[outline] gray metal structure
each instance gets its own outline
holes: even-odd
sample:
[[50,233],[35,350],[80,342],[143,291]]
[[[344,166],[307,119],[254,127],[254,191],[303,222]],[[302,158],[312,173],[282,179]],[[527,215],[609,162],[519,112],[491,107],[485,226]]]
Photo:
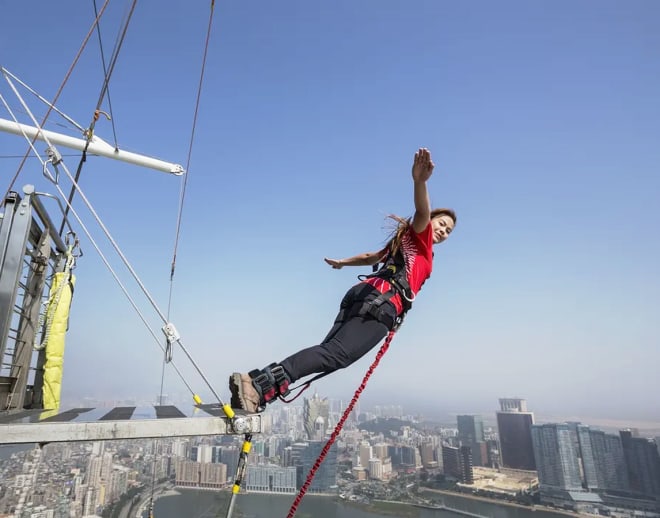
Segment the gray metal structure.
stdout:
[[7,410],[27,408],[42,408],[43,365],[45,360],[45,351],[36,350],[33,345],[41,332],[39,328],[39,316],[44,295],[54,273],[64,269],[67,248],[39,198],[50,195],[35,192],[31,185],[23,188],[23,198],[16,192],[10,192],[3,202],[0,219],[0,410]]
[[32,186],[25,186],[22,197],[16,192],[9,192],[0,211],[0,361],[0,444],[45,443],[211,435],[230,435],[262,433],[261,414],[238,414],[232,419],[227,418],[220,404],[198,405],[186,413],[173,406],[98,408],[80,408],[62,411],[56,410],[44,410],[42,394],[45,350],[34,347],[35,340],[43,334],[40,312],[55,273],[64,270],[73,232],[69,231],[63,240],[40,200],[44,197],[54,198],[64,217],[64,210],[58,199],[48,194],[35,192]]
[[55,411],[26,410],[0,413],[0,444],[12,444],[87,441],[194,436],[236,435],[250,433],[262,433],[262,420],[260,414],[238,414],[230,421],[219,404],[195,406],[186,413],[174,406],[95,408],[77,408],[61,412]]

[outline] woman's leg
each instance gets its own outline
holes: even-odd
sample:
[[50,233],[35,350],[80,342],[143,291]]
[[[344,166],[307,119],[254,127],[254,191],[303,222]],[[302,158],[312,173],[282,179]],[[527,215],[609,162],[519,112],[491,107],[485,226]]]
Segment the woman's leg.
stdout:
[[[389,331],[389,326],[369,316],[358,316],[359,312],[366,300],[372,300],[378,292],[370,285],[362,283],[352,287],[346,294],[341,302],[340,309],[333,326],[321,344],[300,351],[290,356],[279,364],[272,364],[260,370],[254,370],[247,374],[233,373],[230,377],[229,385],[232,395],[231,405],[254,413],[278,396],[286,396],[290,384],[303,377],[315,373],[329,373],[348,366],[363,356],[383,339]],[[390,319],[393,323],[397,312],[392,304],[387,304]]]
[[362,357],[381,341],[387,334],[389,330],[386,325],[370,317],[353,316],[339,325],[335,325],[323,343],[302,350],[283,360],[280,364],[290,376],[292,383],[301,378],[314,373],[329,373],[348,366]]

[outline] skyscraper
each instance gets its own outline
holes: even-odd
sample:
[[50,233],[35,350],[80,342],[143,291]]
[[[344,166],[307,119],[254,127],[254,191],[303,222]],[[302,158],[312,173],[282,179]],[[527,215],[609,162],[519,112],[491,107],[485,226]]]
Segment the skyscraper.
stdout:
[[527,404],[525,399],[517,398],[499,398],[500,410],[503,412],[527,412]]
[[473,473],[473,468],[470,448],[467,446],[454,447],[446,445],[442,445],[443,470],[445,474],[456,478],[463,483],[472,484],[474,480]]
[[541,491],[557,489],[571,491],[582,489],[578,453],[575,446],[573,433],[569,424],[546,424],[532,426],[532,438]]
[[303,411],[304,425],[305,432],[308,440],[321,440],[324,436],[329,423],[329,402],[327,398],[320,398],[316,392],[311,399],[304,398],[304,407]]
[[605,432],[597,430],[591,430],[590,435],[598,482],[598,488],[607,490],[626,491],[630,489],[621,440],[619,436],[612,434],[606,434]]
[[630,430],[621,430],[620,434],[630,487],[631,490],[648,496],[652,496],[656,497],[660,496],[660,456],[654,440],[634,436]]
[[584,475],[584,487],[593,490],[600,487],[600,482],[598,476],[597,464],[593,449],[591,437],[591,431],[588,426],[580,424],[576,424],[575,429],[575,433],[577,437],[578,451],[582,466],[582,471]]
[[[310,492],[330,493],[336,491],[337,483],[337,444],[335,443],[328,451],[324,460],[321,464],[312,482],[309,487]],[[301,459],[302,467],[303,479],[307,476],[325,445],[325,441],[309,441],[307,447],[303,450]]]
[[484,466],[487,462],[485,455],[486,451],[482,417],[477,415],[457,415],[458,438],[461,443],[470,448],[472,456],[473,465],[478,466]]
[[534,420],[533,413],[527,411],[526,400],[516,398],[499,399],[501,409],[497,414],[497,420],[500,444],[501,461],[503,466],[514,469],[529,470],[536,470],[531,430]]

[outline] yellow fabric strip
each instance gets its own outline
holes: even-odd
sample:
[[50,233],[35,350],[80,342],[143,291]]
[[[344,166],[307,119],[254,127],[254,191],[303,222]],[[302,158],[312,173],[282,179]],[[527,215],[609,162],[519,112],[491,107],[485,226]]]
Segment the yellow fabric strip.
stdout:
[[[75,276],[63,272],[55,273],[51,288],[46,317],[46,321],[52,321],[45,344],[46,358],[44,369],[43,402],[45,409],[50,410],[59,408],[63,370],[63,361],[65,342],[65,336],[68,325],[69,312],[72,298],[72,287],[75,283]],[[56,297],[61,285],[60,299],[56,303]]]

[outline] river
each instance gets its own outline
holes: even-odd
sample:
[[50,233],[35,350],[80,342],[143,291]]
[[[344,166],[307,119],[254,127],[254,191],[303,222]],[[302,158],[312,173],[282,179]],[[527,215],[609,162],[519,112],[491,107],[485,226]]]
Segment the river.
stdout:
[[[402,504],[388,504],[386,512],[374,507],[367,507],[342,501],[337,498],[311,495],[306,495],[296,513],[296,518],[389,518],[395,517],[418,518],[466,518],[463,515],[443,510],[425,509]],[[155,502],[154,514],[156,518],[208,518],[225,517],[229,492],[220,492],[179,489],[180,494],[165,496]],[[566,518],[566,515],[542,510],[534,511],[530,508],[504,505],[496,502],[486,502],[469,498],[459,495],[442,495],[446,505],[468,512],[491,518]],[[296,495],[283,495],[248,493],[238,495],[236,499],[233,518],[285,518]],[[432,498],[441,498],[441,495],[426,495]]]

